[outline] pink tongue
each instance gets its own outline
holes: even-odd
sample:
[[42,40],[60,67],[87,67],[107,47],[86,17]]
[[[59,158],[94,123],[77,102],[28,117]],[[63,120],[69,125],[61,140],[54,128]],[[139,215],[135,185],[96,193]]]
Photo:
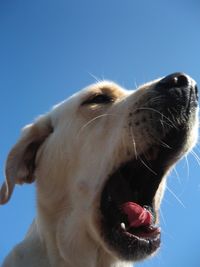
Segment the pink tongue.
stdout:
[[125,202],[121,207],[123,211],[128,217],[129,226],[132,227],[148,226],[151,225],[152,221],[152,216],[150,212],[144,208],[137,204],[133,202]]

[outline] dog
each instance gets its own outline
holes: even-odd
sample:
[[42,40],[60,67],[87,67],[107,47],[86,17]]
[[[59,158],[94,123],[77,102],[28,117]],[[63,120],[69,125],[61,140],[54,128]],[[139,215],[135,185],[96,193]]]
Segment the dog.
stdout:
[[25,127],[19,140],[9,153],[6,164],[6,180],[1,187],[0,196],[0,203],[5,204],[10,198],[16,184],[31,183],[35,181],[37,190],[37,215],[30,228],[24,240],[12,250],[3,263],[3,267],[83,267],[129,267],[135,262],[148,258],[157,252],[161,243],[161,230],[158,225],[159,221],[158,214],[165,187],[167,175],[176,162],[192,149],[197,140],[198,132],[198,98],[197,85],[191,77],[183,73],[175,73],[140,86],[137,90],[127,90],[110,81],[101,81],[82,90],[56,106],[48,113],[40,117],[32,124]]

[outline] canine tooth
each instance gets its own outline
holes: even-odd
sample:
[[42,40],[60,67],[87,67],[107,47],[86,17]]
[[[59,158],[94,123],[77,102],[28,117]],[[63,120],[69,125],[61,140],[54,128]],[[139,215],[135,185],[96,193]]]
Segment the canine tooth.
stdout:
[[121,227],[124,231],[126,228],[125,223],[121,223]]

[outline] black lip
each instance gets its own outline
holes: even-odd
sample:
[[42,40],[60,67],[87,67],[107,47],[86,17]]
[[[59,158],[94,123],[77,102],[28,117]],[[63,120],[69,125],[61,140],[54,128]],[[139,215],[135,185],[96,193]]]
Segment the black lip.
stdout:
[[101,224],[102,234],[106,242],[114,253],[119,257],[126,260],[130,260],[134,261],[143,259],[153,253],[160,247],[161,237],[160,231],[158,230],[149,235],[145,235],[145,229],[130,229],[124,230],[119,227],[122,222],[128,223],[127,218],[121,211],[120,206],[127,201],[134,202],[142,206],[146,206],[150,209],[154,219],[151,226],[156,228],[154,224],[157,216],[154,207],[154,198],[160,183],[163,177],[171,165],[179,158],[187,137],[187,127],[183,127],[179,130],[173,129],[165,138],[165,140],[171,147],[159,147],[161,148],[155,147],[158,151],[157,157],[153,160],[146,162],[148,168],[144,166],[145,159],[145,155],[140,155],[140,159],[134,159],[124,163],[112,173],[106,182],[102,191],[101,197],[100,208],[102,216]]
[[[147,176],[146,170],[149,175],[153,174],[147,169],[138,167],[138,162],[131,161],[126,164],[123,164],[118,170],[113,173],[106,183],[103,190],[101,200],[101,208],[102,219],[101,223],[102,229],[102,234],[104,237],[106,242],[112,250],[114,250],[117,255],[124,260],[140,260],[156,251],[160,247],[161,237],[160,228],[155,225],[156,219],[156,214],[153,203],[152,192],[155,191],[159,184],[158,178],[156,184],[151,184],[152,187],[145,196],[146,197],[140,198],[145,195],[140,192],[138,195],[139,190],[146,190],[144,186],[145,182],[140,183],[141,180],[136,179],[136,183],[131,185],[132,174],[133,170],[138,171],[137,175]],[[148,226],[134,228],[134,227],[129,228],[128,225],[129,224],[126,216],[121,209],[121,205],[128,201],[135,202],[149,210],[152,214],[153,220],[152,224]],[[124,229],[120,226],[123,222],[125,226]],[[109,191],[117,189],[116,185],[118,188],[117,192]],[[134,186],[134,190],[130,189]],[[120,184],[122,188],[119,188]]]
[[103,233],[106,237],[106,241],[109,245],[112,250],[114,249],[117,254],[117,256],[123,260],[131,261],[135,261],[144,259],[146,256],[150,255],[156,251],[160,247],[161,239],[160,228],[157,228],[157,232],[155,229],[155,233],[151,235],[144,237],[139,236],[131,233],[118,227],[115,227],[111,228],[106,224],[104,223],[102,228],[104,233]]
[[[141,161],[133,160],[124,164],[112,174],[106,183],[102,192],[100,210],[101,208],[102,220],[101,222],[102,226],[103,235],[110,247],[114,249],[118,255],[120,257],[127,260],[140,260],[144,255],[149,255],[159,248],[160,244],[160,231],[145,236],[145,229],[141,228],[122,229],[120,226],[123,222],[127,227],[128,223],[126,215],[121,212],[121,205],[127,201],[134,202],[142,206],[146,206],[151,212],[154,224],[156,220],[156,214],[154,208],[153,199],[162,178],[163,171],[157,176],[147,168],[144,167]],[[150,226],[156,228],[156,226],[152,225]],[[155,182],[151,183],[150,184],[150,180]]]
[[[197,86],[191,84],[188,77],[181,73],[176,73],[173,75],[169,76],[157,83],[151,91],[152,97],[159,96],[159,102],[147,101],[147,106],[142,106],[143,116],[148,118],[150,112],[152,111],[153,118],[151,128],[154,129],[155,142],[149,150],[135,158],[123,163],[111,173],[103,188],[100,202],[101,224],[102,236],[109,247],[116,255],[124,260],[128,260],[135,261],[143,259],[155,252],[160,246],[161,238],[160,229],[154,225],[157,220],[157,215],[155,209],[154,197],[163,178],[170,167],[183,155],[186,142],[190,133],[191,122],[195,119],[196,109],[198,105]],[[120,227],[121,223],[128,224],[129,223],[125,214],[120,209],[121,205],[127,202],[133,202],[143,207],[145,206],[150,210],[153,217],[153,221],[151,225],[146,228],[141,227],[135,228]],[[165,127],[165,132],[161,132],[162,128],[161,121],[163,115],[171,125]],[[152,151],[157,153],[152,158]],[[157,138],[161,141],[158,145]],[[178,80],[173,78],[179,76]],[[150,137],[154,140],[153,136]]]

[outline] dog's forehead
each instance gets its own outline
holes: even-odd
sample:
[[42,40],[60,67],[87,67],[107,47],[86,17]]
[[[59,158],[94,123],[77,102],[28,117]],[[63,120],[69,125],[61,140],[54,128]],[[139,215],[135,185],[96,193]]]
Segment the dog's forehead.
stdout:
[[114,100],[119,100],[123,99],[133,93],[139,89],[145,90],[150,88],[162,78],[160,78],[146,83],[133,90],[126,89],[122,87],[116,83],[108,80],[101,81],[90,85],[78,91],[63,101],[54,106],[52,112],[55,117],[57,113],[61,114],[60,113],[76,109],[86,100],[93,95],[104,94],[108,95]]
[[67,110],[71,110],[76,109],[80,106],[82,102],[88,98],[93,95],[104,94],[106,94],[110,96],[115,100],[120,99],[129,94],[131,92],[121,87],[117,84],[113,82],[107,81],[101,81],[103,82],[98,82],[94,84],[90,85],[75,93],[68,98],[54,106],[53,109],[53,113],[62,112],[67,109]]
[[83,98],[87,97],[88,96],[98,94],[107,94],[114,98],[114,99],[118,99],[122,97],[127,94],[127,90],[123,88],[117,84],[113,82],[109,81],[102,81],[91,85],[85,88],[81,91],[79,92],[81,93]]

